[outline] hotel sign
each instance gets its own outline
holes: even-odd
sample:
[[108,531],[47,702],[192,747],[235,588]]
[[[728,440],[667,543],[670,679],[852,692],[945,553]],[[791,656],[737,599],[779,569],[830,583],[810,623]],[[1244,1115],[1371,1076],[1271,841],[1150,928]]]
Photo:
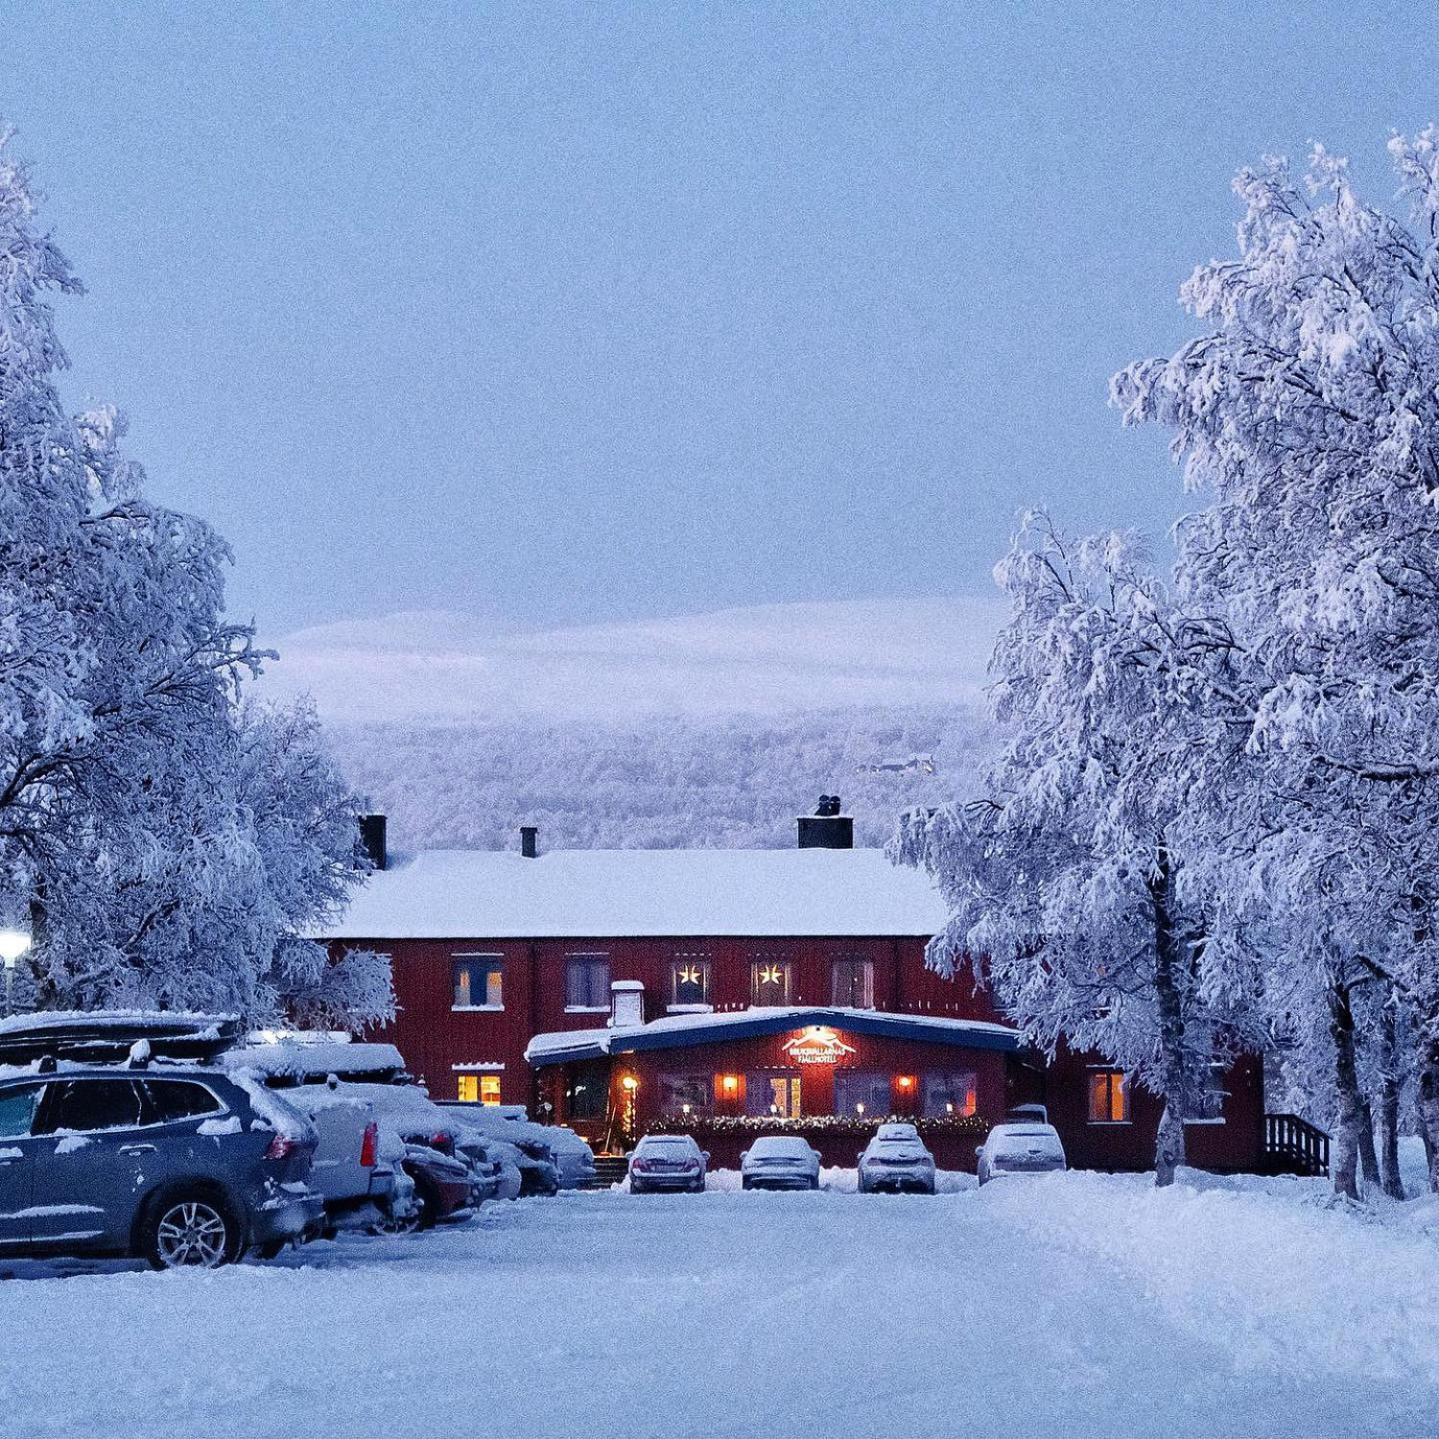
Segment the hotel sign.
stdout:
[[782,1047],[784,1053],[794,1062],[802,1065],[811,1064],[833,1064],[842,1056],[856,1053],[856,1048],[843,1040],[833,1029],[822,1026],[812,1026],[784,1043]]

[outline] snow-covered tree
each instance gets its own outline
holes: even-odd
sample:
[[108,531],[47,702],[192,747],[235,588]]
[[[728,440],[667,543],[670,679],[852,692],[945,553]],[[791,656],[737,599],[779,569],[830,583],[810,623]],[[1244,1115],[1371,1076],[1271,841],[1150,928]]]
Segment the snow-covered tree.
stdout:
[[1246,1009],[1210,992],[1204,970],[1206,919],[1201,897],[1184,873],[1195,779],[1189,758],[1203,750],[1195,671],[1212,647],[1207,626],[1177,614],[1132,536],[1114,534],[1071,544],[1042,515],[1029,517],[995,575],[1012,600],[1012,619],[998,640],[992,665],[996,718],[1012,730],[1004,755],[987,773],[984,796],[966,804],[912,814],[902,823],[897,854],[934,872],[951,908],[950,926],[931,943],[929,962],[943,974],[976,962],[1007,1013],[1043,1048],[1097,1049],[1165,1099],[1156,1152],[1157,1182],[1168,1184],[1184,1158],[1183,1120],[1210,1080],[1212,1067],[1240,1037]]
[[[1181,294],[1207,331],[1169,358],[1142,361],[1117,376],[1112,391],[1128,422],[1154,421],[1170,427],[1187,483],[1206,503],[1177,527],[1179,596],[1185,607],[1222,615],[1234,647],[1243,654],[1248,689],[1218,697],[1253,763],[1242,815],[1260,852],[1245,904],[1232,905],[1225,925],[1258,924],[1271,932],[1269,991],[1290,994],[1296,1033],[1317,1032],[1316,1015],[1327,1014],[1340,1070],[1348,1071],[1345,1009],[1355,981],[1375,981],[1413,1016],[1420,1107],[1431,1134],[1439,1133],[1439,965],[1434,908],[1439,892],[1439,235],[1439,137],[1433,129],[1390,147],[1416,221],[1414,228],[1356,197],[1343,163],[1317,148],[1302,181],[1279,159],[1240,174],[1235,186],[1245,206],[1237,258],[1200,266]],[[1340,1074],[1341,1166],[1349,1165],[1354,1096]]]
[[384,1013],[390,1000],[373,958],[327,967],[299,938],[364,871],[355,849],[352,798],[319,752],[313,717],[246,714],[239,706],[239,683],[260,665],[251,630],[224,617],[224,571],[229,549],[206,524],[146,500],[141,469],[120,450],[124,424],[112,410],[68,418],[54,384],[65,357],[56,337],[50,296],[80,290],[64,258],[38,226],[28,175],[10,156],[7,139],[0,142],[0,875],[0,920],[31,922],[36,933],[27,975],[35,1000],[46,1005],[128,1003],[234,1008],[258,1018],[291,1003],[320,1012],[339,994],[354,996],[361,1021]]

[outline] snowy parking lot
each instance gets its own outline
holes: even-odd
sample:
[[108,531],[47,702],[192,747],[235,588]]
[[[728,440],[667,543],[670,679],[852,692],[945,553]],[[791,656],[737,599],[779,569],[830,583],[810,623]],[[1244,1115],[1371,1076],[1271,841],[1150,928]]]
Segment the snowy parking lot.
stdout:
[[0,1298],[5,1354],[0,1434],[98,1439],[335,1439],[374,1435],[643,1436],[869,1435],[1126,1436],[1432,1435],[1439,1394],[1439,1211],[1426,1199],[1384,1219],[1325,1208],[1320,1184],[1202,1181],[1156,1193],[1145,1178],[1070,1174],[921,1197],[737,1193],[723,1174],[705,1196],[635,1196],[611,1191],[487,1206],[473,1226],[400,1239],[319,1244],[275,1264],[160,1276],[125,1266],[3,1264]]

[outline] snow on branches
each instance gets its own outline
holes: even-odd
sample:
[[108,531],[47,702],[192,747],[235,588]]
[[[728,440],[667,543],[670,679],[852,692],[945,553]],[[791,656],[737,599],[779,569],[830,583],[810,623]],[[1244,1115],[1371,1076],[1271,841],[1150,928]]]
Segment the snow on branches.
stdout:
[[[1172,582],[1163,585],[1128,538],[1072,543],[1030,520],[997,574],[1015,609],[994,656],[996,710],[1014,732],[982,802],[906,822],[899,848],[941,876],[955,916],[932,954],[938,967],[981,953],[996,987],[1039,1041],[1101,1047],[1174,1102],[1173,1083],[1188,1083],[1206,1045],[1268,1033],[1330,1102],[1339,1128],[1335,1184],[1354,1194],[1356,1155],[1370,1168],[1366,1108],[1376,1109],[1389,1155],[1406,1074],[1431,1139],[1439,1128],[1439,525],[1439,131],[1390,142],[1412,226],[1357,197],[1344,163],[1317,147],[1302,177],[1277,158],[1239,174],[1238,256],[1198,267],[1180,295],[1203,331],[1171,356],[1138,361],[1113,378],[1110,394],[1128,422],[1166,425],[1196,509],[1175,526]],[[1178,939],[1168,971],[1181,980],[1164,1000],[1166,924]],[[1164,1027],[1178,1013],[1185,1045],[1173,1051]]]
[[63,256],[38,227],[28,174],[11,156],[7,138],[0,141],[0,861],[4,871],[0,922],[30,924],[35,940],[21,984],[40,1005],[87,1006],[110,1004],[227,1008],[266,1018],[297,1000],[322,1012],[331,980],[346,997],[328,1013],[364,1019],[389,1011],[388,979],[371,959],[336,967],[300,938],[362,874],[350,795],[323,753],[313,715],[242,709],[238,688],[262,663],[250,628],[224,618],[225,544],[205,523],[147,501],[142,470],[122,453],[123,419],[108,408],[74,418],[64,412],[54,382],[66,359],[56,336],[50,296],[81,291]]

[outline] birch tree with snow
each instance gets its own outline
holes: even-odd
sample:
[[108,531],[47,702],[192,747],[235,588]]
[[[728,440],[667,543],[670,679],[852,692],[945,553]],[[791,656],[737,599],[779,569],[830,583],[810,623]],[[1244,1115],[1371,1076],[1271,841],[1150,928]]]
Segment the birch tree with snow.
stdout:
[[362,1020],[388,1012],[388,980],[373,959],[331,966],[299,937],[364,873],[353,824],[353,799],[321,753],[312,716],[244,714],[238,687],[262,662],[250,629],[224,614],[225,544],[205,523],[147,500],[141,470],[122,450],[123,421],[110,409],[70,418],[62,407],[54,379],[67,360],[56,336],[51,299],[81,289],[65,259],[38,223],[28,175],[0,136],[0,874],[0,921],[31,923],[36,938],[21,985],[45,1005],[147,1004],[233,1008],[254,1017],[271,1015],[293,1000],[323,1011],[327,986]]
[[1206,918],[1201,895],[1185,873],[1196,777],[1187,757],[1205,753],[1194,655],[1213,651],[1206,626],[1177,613],[1132,536],[1113,534],[1073,544],[1040,515],[1029,517],[995,575],[1014,607],[992,658],[995,717],[1013,731],[978,800],[932,813],[915,812],[902,823],[897,855],[934,873],[950,905],[951,923],[930,945],[929,963],[944,974],[974,963],[1006,1011],[1042,1048],[1096,1049],[1166,1101],[1155,1152],[1158,1184],[1169,1184],[1185,1160],[1184,1122],[1210,1081],[1211,1067],[1242,1039],[1246,1010],[1209,991],[1205,974]]
[[[1197,268],[1181,297],[1206,330],[1171,357],[1141,361],[1115,377],[1113,395],[1129,423],[1154,422],[1170,427],[1187,486],[1206,502],[1176,528],[1180,602],[1223,615],[1252,687],[1246,695],[1224,697],[1254,765],[1248,817],[1265,839],[1256,883],[1239,909],[1275,928],[1287,942],[1270,948],[1270,989],[1290,992],[1298,1033],[1315,1032],[1314,1015],[1327,1014],[1339,1073],[1342,1172],[1359,1137],[1344,1012],[1356,981],[1373,984],[1412,1017],[1419,1108],[1431,1136],[1439,1132],[1439,969],[1434,908],[1439,895],[1439,195],[1439,135],[1431,128],[1412,140],[1395,138],[1389,147],[1412,212],[1413,227],[1357,198],[1344,163],[1317,147],[1302,178],[1277,159],[1240,174],[1235,185],[1244,207],[1237,257]],[[1439,1150],[1430,1181],[1439,1190]]]

